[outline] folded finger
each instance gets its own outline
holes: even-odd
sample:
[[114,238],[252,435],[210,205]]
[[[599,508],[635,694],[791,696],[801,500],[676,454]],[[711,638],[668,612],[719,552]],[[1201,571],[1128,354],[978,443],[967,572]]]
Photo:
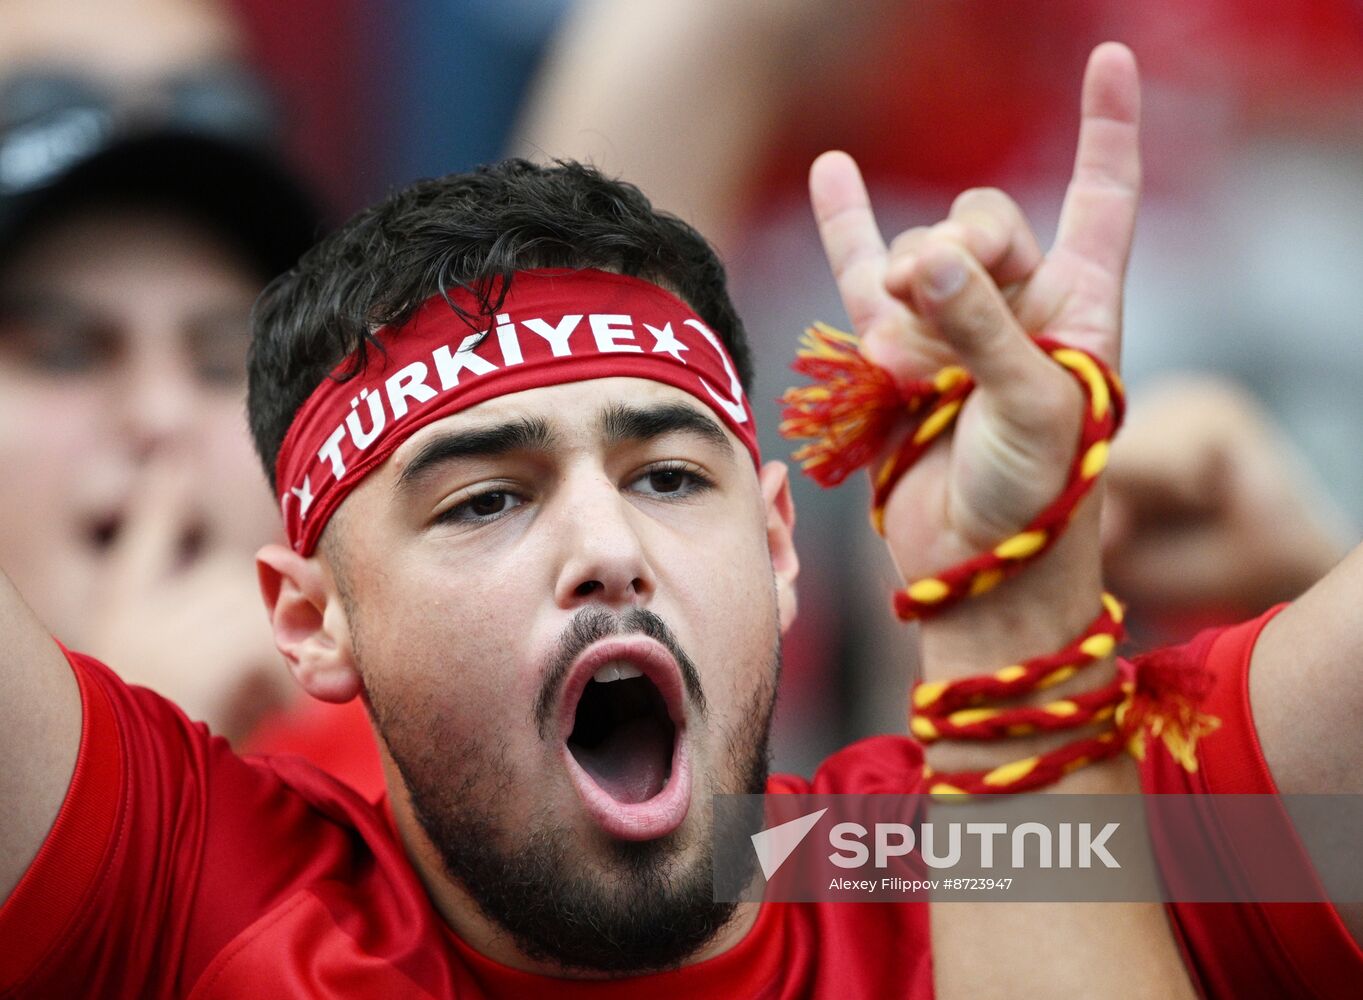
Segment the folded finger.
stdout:
[[916,312],[945,340],[982,388],[1000,397],[1023,406],[1038,376],[1050,382],[1059,371],[1020,327],[999,290],[979,262],[953,241],[941,239],[922,245],[914,255],[889,271],[886,287],[914,302]]
[[1043,261],[1043,252],[1021,209],[1013,199],[997,188],[975,188],[964,192],[954,200],[947,221],[961,229],[966,249],[977,259],[999,286],[1011,285],[1026,280]]

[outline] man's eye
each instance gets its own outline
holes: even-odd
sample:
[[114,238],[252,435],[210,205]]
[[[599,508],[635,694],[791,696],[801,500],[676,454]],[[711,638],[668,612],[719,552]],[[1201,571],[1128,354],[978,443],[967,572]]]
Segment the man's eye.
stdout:
[[646,495],[664,496],[673,498],[688,496],[710,487],[711,483],[697,471],[684,466],[664,466],[645,471],[634,483],[635,488]]
[[439,520],[446,522],[462,522],[467,523],[493,519],[521,505],[525,499],[505,490],[490,490],[476,495],[450,508],[441,515]]
[[687,485],[688,477],[684,471],[676,469],[665,469],[651,472],[648,476],[650,486],[658,493],[671,493],[682,489]]

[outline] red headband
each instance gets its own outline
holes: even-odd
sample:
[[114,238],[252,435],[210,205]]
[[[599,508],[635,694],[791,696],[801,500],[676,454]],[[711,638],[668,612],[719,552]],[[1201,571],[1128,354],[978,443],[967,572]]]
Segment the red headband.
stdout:
[[[401,327],[376,332],[384,351],[370,350],[360,376],[341,382],[336,378],[354,365],[345,361],[307,399],[296,414],[277,456],[276,479],[288,539],[298,553],[311,555],[325,525],[347,494],[418,428],[492,398],[542,386],[618,376],[645,378],[687,391],[712,410],[760,463],[753,416],[735,369],[719,338],[680,300],[648,281],[596,270],[545,269],[517,272],[490,329],[481,330],[455,312],[441,295],[433,296]],[[461,288],[449,298],[473,317],[481,310],[476,298]]]

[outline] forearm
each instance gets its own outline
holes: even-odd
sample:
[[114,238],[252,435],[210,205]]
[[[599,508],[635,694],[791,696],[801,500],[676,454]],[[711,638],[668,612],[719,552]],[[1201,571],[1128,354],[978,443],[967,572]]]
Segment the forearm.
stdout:
[[[1161,903],[1011,903],[991,900],[934,905],[932,938],[939,997],[1003,997],[1044,994],[1053,997],[1190,997],[1192,993]],[[1099,613],[1102,588],[1095,523],[1101,495],[1095,492],[1078,512],[1067,535],[1034,565],[992,591],[921,624],[924,680],[951,680],[984,673],[1068,646]],[[947,741],[927,747],[928,763],[940,772],[985,769],[1053,749],[1076,738],[1072,731],[1047,736],[982,743]],[[1079,770],[1042,792],[1139,795],[1139,774],[1129,755],[1121,754]],[[1018,701],[1040,704],[1108,683],[1116,671],[1112,658],[1092,665],[1066,682]],[[982,957],[978,941],[992,942]],[[1150,886],[1151,900],[1159,888]]]

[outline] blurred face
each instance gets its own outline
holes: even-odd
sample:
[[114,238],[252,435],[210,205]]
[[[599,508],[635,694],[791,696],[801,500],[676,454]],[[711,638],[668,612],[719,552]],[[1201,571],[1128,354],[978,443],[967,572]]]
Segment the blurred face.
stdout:
[[779,663],[778,588],[794,580],[788,545],[784,468],[772,463],[759,478],[739,441],[694,397],[666,385],[636,378],[614,378],[537,389],[496,398],[419,430],[348,497],[323,537],[347,617],[346,639],[402,785],[393,807],[483,915],[513,935],[523,954],[565,965],[617,972],[675,964],[714,936],[733,910],[710,902],[709,795],[763,790],[768,728]]
[[260,284],[253,272],[206,232],[173,217],[110,209],[52,223],[9,256],[0,277],[0,468],[0,562],[47,625],[68,642],[79,643],[132,499],[148,464],[160,460],[182,462],[194,492],[184,545],[236,545],[247,549],[278,533],[277,515],[251,450],[243,416],[245,350],[249,339],[248,312]]

